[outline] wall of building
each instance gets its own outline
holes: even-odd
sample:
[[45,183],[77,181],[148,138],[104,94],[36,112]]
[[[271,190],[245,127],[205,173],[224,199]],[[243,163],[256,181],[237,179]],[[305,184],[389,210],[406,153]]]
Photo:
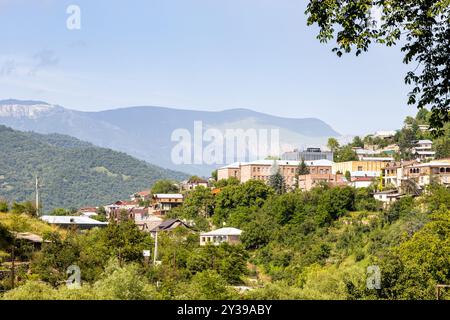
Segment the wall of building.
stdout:
[[241,178],[241,169],[239,168],[222,168],[218,169],[218,180],[227,179],[233,177],[237,178],[239,181]]
[[349,161],[347,162],[338,162],[333,164],[332,167],[332,173],[335,174],[338,172],[345,174],[348,170],[349,172],[362,171],[381,171],[385,167],[387,162],[379,161]]
[[328,173],[330,174],[322,174],[317,174],[300,175],[298,179],[298,186],[301,190],[306,191],[308,191],[319,184],[324,182],[332,185],[336,185],[343,181],[342,180],[343,175]]

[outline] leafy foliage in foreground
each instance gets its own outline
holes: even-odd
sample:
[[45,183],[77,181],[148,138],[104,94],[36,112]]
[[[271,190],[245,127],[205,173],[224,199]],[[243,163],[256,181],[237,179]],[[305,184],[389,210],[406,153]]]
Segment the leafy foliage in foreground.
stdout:
[[[448,61],[450,54],[450,2],[446,0],[354,0],[332,1],[310,0],[306,12],[308,16],[308,25],[317,24],[320,29],[318,39],[322,42],[327,42],[335,38],[338,46],[332,50],[339,56],[355,50],[357,55],[368,50],[372,42],[376,42],[390,46],[402,43],[401,51],[405,53],[403,62],[407,64],[414,63],[413,70],[408,72],[405,78],[405,84],[414,86],[409,95],[408,104],[415,104],[418,108],[431,107],[432,113],[430,120],[431,125],[438,133],[450,119],[450,65]],[[374,8],[380,11],[381,21],[376,21],[371,12]]]

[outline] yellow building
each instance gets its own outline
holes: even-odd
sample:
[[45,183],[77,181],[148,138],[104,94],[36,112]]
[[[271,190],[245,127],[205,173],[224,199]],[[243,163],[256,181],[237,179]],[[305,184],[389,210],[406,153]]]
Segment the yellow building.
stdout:
[[390,160],[384,160],[384,158],[368,158],[372,160],[355,161],[339,162],[333,163],[332,168],[332,174],[340,173],[345,174],[347,171],[351,173],[354,172],[380,172],[386,165]]

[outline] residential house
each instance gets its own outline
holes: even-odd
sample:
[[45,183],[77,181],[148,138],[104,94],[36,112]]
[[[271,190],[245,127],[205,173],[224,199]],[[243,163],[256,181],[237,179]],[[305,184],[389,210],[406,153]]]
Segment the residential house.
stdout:
[[374,194],[374,198],[379,201],[383,202],[384,207],[386,207],[388,206],[399,199],[400,199],[401,195],[397,190],[387,190],[385,191],[377,192]]
[[183,204],[183,195],[181,194],[154,194],[152,198],[152,208],[153,212],[151,213],[158,215],[164,215],[172,209]]
[[234,228],[228,227],[227,228],[223,228],[200,234],[200,245],[203,246],[208,244],[219,245],[222,243],[226,242],[229,244],[240,244],[240,237],[242,233],[242,230]]
[[181,182],[180,187],[181,190],[185,191],[189,191],[194,189],[199,186],[201,186],[207,188],[209,187],[208,181],[202,178],[196,177],[191,177],[190,179],[185,181]]
[[390,130],[388,131],[376,131],[372,136],[376,138],[387,139],[392,138],[396,135],[396,131]]
[[396,144],[392,144],[378,150],[380,151],[380,152],[385,154],[388,155],[392,156],[396,154],[400,151],[400,147]]
[[386,164],[386,165],[381,171],[383,182],[383,186],[385,187],[400,188],[403,177],[403,167],[415,164],[418,164],[418,162],[414,160],[410,161],[402,161],[396,162],[394,161]]
[[112,204],[104,206],[107,216],[109,216],[112,211],[123,210],[129,210],[133,208],[139,207],[139,203],[136,201],[125,201],[119,200]]
[[[421,189],[433,182],[441,184],[445,186],[450,186],[450,159],[442,159],[440,160],[433,161],[426,163],[418,163],[406,166],[403,167],[403,177],[402,182],[407,180],[415,182],[417,186]],[[403,189],[403,182],[399,189]]]
[[389,163],[382,171],[383,181],[383,185],[387,187],[397,188],[400,192],[404,192],[407,187],[413,182],[419,190],[430,184],[432,181],[446,186],[450,186],[450,159],[439,159],[441,160],[436,160],[425,163],[421,163],[420,161],[405,161]]
[[150,230],[149,230],[152,235],[153,235],[158,232],[171,231],[178,228],[190,228],[186,223],[178,219],[168,219],[164,221],[163,221],[159,224],[155,226]]
[[120,222],[125,220],[138,221],[145,220],[145,219],[149,214],[149,209],[144,207],[134,207],[130,209],[122,209],[118,208],[111,210],[109,214],[107,216],[108,219],[116,222]]
[[412,152],[415,157],[420,160],[434,159],[435,155],[435,153],[432,149],[433,142],[430,140],[418,140],[415,144],[414,148],[412,148]]
[[42,237],[38,235],[32,233],[26,232],[19,233],[15,232],[13,232],[14,237],[16,240],[26,242],[32,245],[34,250],[40,250],[43,242],[51,242],[48,240],[44,241]]
[[351,186],[355,188],[366,188],[370,186],[375,180],[376,182],[376,177],[367,175],[365,176],[352,176],[350,181],[349,184]]
[[149,200],[151,197],[151,195],[150,190],[144,190],[146,191],[141,191],[130,195],[130,198],[131,202],[137,202]]
[[45,215],[40,217],[40,219],[52,225],[55,225],[64,228],[74,228],[82,230],[87,229],[98,227],[105,227],[109,224],[106,222],[102,222],[83,216],[55,216]]
[[381,153],[381,151],[369,149],[361,148],[357,147],[359,148],[353,148],[353,149],[357,155],[359,160],[361,161],[364,159],[362,158],[374,157],[379,156]]
[[139,220],[135,220],[135,223],[141,231],[149,232],[159,225],[164,221],[162,217],[158,216],[151,215],[147,216],[143,219]]
[[78,212],[80,215],[90,217],[98,215],[97,212],[98,207],[84,207],[79,209]]
[[[418,125],[418,127],[421,132],[425,132],[429,131],[429,125],[425,124],[422,124]],[[413,126],[410,124],[405,124],[404,127],[406,129],[412,129]]]

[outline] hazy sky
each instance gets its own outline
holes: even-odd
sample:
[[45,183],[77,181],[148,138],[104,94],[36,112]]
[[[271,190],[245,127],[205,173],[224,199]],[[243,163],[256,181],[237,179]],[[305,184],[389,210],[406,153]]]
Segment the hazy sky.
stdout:
[[[124,1],[102,0],[89,1],[41,0],[0,0],[0,99],[12,98],[42,100],[79,110],[99,110],[126,106],[151,105],[206,110],[221,110],[231,108],[248,108],[258,111],[286,117],[316,117],[325,121],[343,134],[358,134],[398,128],[406,115],[415,113],[414,108],[406,105],[408,88],[404,86],[403,77],[409,66],[403,65],[399,48],[373,47],[369,53],[357,58],[351,55],[339,59],[331,51],[332,45],[320,44],[316,38],[317,28],[307,27],[304,12],[307,0],[132,0]],[[73,3],[81,8],[81,30],[70,30],[66,27],[67,7]]]

